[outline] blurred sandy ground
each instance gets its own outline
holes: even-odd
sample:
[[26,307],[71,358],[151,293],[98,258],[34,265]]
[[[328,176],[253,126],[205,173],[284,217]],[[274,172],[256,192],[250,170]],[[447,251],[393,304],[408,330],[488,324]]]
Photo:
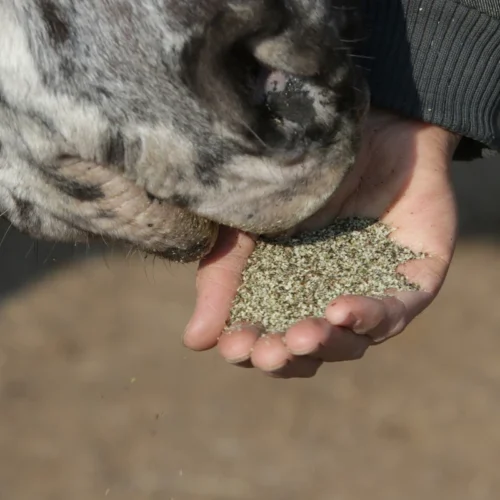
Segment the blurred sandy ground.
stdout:
[[402,336],[369,352],[363,360],[324,368],[316,378],[306,381],[278,381],[226,365],[215,353],[191,354],[182,347],[179,339],[193,304],[193,267],[174,267],[106,253],[61,246],[37,245],[10,230],[0,248],[2,303],[0,317],[0,500],[251,500],[356,500],[367,498],[374,500],[495,500],[500,498],[500,166],[489,163],[455,165],[454,178],[460,202],[462,238],[445,288],[436,303]]

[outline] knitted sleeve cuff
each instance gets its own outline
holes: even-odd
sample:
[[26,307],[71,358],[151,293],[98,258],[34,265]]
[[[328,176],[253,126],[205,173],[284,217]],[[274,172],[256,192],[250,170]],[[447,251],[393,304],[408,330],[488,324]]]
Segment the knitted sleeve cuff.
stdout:
[[435,124],[464,136],[477,142],[476,149],[487,148],[500,151],[500,3],[487,0],[462,0],[462,4],[454,0],[361,0],[368,35],[357,62],[367,70],[367,76],[371,89],[373,106],[391,110],[408,117]]

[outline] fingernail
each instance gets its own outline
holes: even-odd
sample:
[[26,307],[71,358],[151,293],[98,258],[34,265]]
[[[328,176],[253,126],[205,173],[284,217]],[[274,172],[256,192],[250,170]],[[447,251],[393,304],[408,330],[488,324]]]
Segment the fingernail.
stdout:
[[250,360],[251,354],[251,353],[235,358],[225,358],[226,362],[227,362],[232,365],[239,365],[244,363]]
[[356,319],[353,324],[350,330],[356,334],[363,335],[367,333],[370,329],[371,328],[363,327],[363,323],[361,319]]
[[[359,319],[351,312],[346,313],[342,313],[341,311],[333,309],[333,311],[330,309],[329,317],[330,321],[334,326],[338,326],[348,328],[353,328],[356,323],[359,323]],[[337,304],[331,304],[329,307],[335,306]]]
[[[251,358],[253,351],[253,346],[248,352],[239,356],[231,358],[224,358],[226,362],[227,362],[232,365],[239,365],[244,367],[248,365],[249,366],[253,366],[251,363]],[[247,364],[250,363],[250,365]]]

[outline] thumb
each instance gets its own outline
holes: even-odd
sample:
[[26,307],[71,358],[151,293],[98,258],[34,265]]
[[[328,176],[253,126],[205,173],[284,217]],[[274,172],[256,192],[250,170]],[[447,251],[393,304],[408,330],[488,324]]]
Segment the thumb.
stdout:
[[196,286],[197,290],[197,296],[195,310],[183,336],[183,342],[186,347],[195,350],[206,350],[215,346],[229,316],[231,305],[241,281],[241,275],[246,265],[247,261],[255,246],[254,239],[248,234],[229,228],[221,228],[218,240],[210,254],[201,261],[198,269]]

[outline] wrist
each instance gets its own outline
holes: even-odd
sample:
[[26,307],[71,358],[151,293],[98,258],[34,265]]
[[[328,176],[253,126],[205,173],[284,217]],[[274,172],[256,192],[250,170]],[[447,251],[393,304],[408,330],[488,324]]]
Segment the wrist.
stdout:
[[447,159],[450,163],[462,137],[461,135],[448,130],[436,125],[428,124],[422,124],[422,129],[426,131],[423,135],[423,140],[422,144],[426,147],[435,148],[436,151],[440,151]]
[[414,146],[443,153],[450,162],[462,138],[460,134],[451,131],[437,125],[407,118],[385,110],[377,109],[372,108],[365,127],[365,134],[369,137],[374,133],[378,134],[383,131],[387,132],[389,137],[393,140],[400,135],[402,140],[411,140]]

